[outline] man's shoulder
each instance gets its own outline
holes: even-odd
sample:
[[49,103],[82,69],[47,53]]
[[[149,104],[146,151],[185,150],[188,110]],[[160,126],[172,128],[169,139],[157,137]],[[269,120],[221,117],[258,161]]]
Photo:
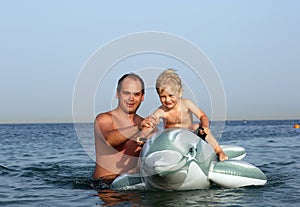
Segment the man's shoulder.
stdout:
[[97,115],[95,119],[97,122],[101,122],[103,120],[107,121],[108,120],[112,119],[112,111],[106,111],[108,112],[104,112]]

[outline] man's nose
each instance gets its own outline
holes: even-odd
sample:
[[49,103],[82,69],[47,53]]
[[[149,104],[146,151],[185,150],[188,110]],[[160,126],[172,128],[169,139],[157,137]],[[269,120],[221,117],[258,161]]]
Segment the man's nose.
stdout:
[[134,99],[134,94],[130,94],[129,99],[132,100]]

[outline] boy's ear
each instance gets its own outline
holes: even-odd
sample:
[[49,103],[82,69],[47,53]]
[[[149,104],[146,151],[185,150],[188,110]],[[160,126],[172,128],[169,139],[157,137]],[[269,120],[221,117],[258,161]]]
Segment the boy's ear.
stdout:
[[179,96],[180,97],[182,97],[183,91],[183,89],[180,89]]

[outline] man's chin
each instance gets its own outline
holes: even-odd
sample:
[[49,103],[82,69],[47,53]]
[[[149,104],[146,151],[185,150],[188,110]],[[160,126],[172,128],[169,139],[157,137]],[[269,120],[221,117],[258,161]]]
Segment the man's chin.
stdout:
[[136,108],[127,108],[127,113],[130,114],[135,114],[136,112]]
[[129,109],[128,114],[135,114],[136,112],[136,110],[130,110]]

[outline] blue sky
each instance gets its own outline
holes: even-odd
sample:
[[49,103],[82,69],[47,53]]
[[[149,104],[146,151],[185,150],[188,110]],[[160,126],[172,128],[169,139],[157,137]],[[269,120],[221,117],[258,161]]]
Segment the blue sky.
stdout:
[[[300,119],[300,60],[298,56],[300,52],[300,2],[295,0],[235,1],[191,1],[187,4],[180,1],[118,1],[41,1],[35,0],[19,1],[1,1],[0,14],[1,35],[0,42],[0,90],[1,96],[0,123],[45,122],[71,122],[73,94],[77,79],[84,65],[95,51],[112,41],[126,35],[146,31],[155,31],[173,34],[190,41],[203,51],[214,65],[223,84],[226,100],[227,119]],[[158,61],[153,57],[146,56],[132,60],[123,61],[124,71],[117,71],[109,80],[107,93],[95,94],[95,114],[112,108],[110,101],[102,105],[102,98],[112,100],[116,82],[122,72],[141,69],[137,67],[151,67],[151,61],[155,61],[155,67],[161,68],[170,67],[182,67],[179,63],[160,57]],[[140,111],[143,116],[159,104],[156,94],[150,91]],[[200,106],[210,114],[210,104],[200,100]],[[193,89],[198,83],[189,82]],[[209,92],[201,98],[209,98]],[[179,69],[179,73],[184,74],[183,69]],[[138,61],[144,61],[141,66]]]

